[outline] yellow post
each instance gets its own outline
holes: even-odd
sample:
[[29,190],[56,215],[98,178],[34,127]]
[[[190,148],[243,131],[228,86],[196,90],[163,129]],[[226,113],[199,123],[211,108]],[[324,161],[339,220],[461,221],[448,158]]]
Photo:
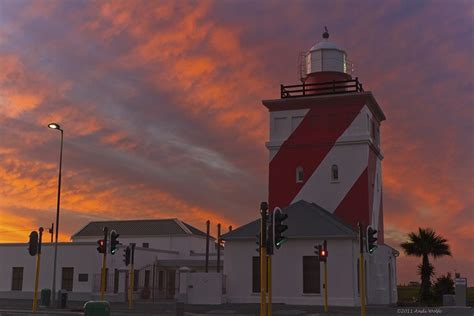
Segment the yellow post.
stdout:
[[101,287],[100,300],[104,300],[105,291],[106,287],[106,251],[103,255],[102,265],[101,272]]
[[365,291],[365,274],[364,261],[364,257],[363,252],[361,252],[360,257],[360,265],[359,263],[360,269],[360,283],[359,281],[360,287],[360,293],[361,311],[361,316],[366,316],[366,312]]
[[130,265],[129,280],[130,281],[129,288],[129,309],[131,310],[133,307],[133,294],[134,276],[134,271],[133,264]]
[[361,310],[361,316],[366,316],[365,287],[365,271],[364,264],[365,266],[364,257],[364,238],[363,233],[364,231],[362,223],[358,223],[359,233],[359,246],[360,250],[359,269],[359,286]]
[[32,311],[35,312],[38,310],[38,285],[39,281],[40,263],[40,253],[37,254],[36,266],[35,285],[34,291],[33,306]]
[[324,260],[324,310],[327,314],[328,310],[328,285],[327,268],[327,257],[325,262]]
[[261,247],[261,257],[260,255],[261,260],[260,287],[261,296],[260,294],[261,300],[261,316],[267,316],[266,309],[266,257],[266,249],[263,247]]
[[33,302],[32,311],[35,312],[38,310],[38,288],[40,269],[41,248],[42,242],[42,237],[43,227],[40,227],[39,230],[38,247],[36,265],[35,285],[34,290],[34,295]]
[[268,299],[267,312],[268,316],[271,316],[272,314],[272,271],[271,269],[272,265],[271,260],[271,256],[267,256],[267,265],[268,271],[267,269],[268,287]]

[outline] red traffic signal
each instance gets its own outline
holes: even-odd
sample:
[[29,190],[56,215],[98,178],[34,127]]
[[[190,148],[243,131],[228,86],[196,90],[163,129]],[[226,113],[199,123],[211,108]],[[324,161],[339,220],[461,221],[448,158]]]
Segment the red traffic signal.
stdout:
[[97,241],[97,242],[99,246],[97,247],[97,251],[100,253],[106,253],[106,244],[104,240],[102,239],[100,240]]
[[317,254],[320,262],[326,262],[327,260],[328,255],[327,246],[327,241],[325,240],[323,244],[324,245],[316,245],[314,246],[315,250],[315,254]]

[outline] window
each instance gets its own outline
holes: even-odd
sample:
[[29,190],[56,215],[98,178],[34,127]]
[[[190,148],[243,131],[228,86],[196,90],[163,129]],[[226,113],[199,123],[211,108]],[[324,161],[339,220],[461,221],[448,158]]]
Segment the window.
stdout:
[[72,291],[73,289],[73,280],[74,268],[70,267],[63,267],[62,270],[62,278],[61,289],[68,291]]
[[303,293],[311,293],[316,294],[320,293],[320,264],[318,256],[303,256]]
[[147,242],[145,243],[143,243],[142,246],[144,248],[149,248],[149,243]]
[[260,291],[260,257],[252,257],[252,292],[257,293],[261,292]]
[[114,293],[118,293],[119,287],[119,271],[120,270],[116,269],[114,271]]
[[22,291],[23,276],[23,272],[24,268],[22,267],[13,267],[12,270],[12,291]]
[[145,270],[144,283],[144,288],[150,288],[150,270]]
[[304,172],[303,167],[300,166],[296,168],[296,182],[298,183],[302,183],[304,180]]
[[159,271],[158,276],[158,289],[160,294],[164,292],[165,285],[164,272],[165,271]]
[[339,176],[338,165],[334,164],[333,166],[332,164],[331,171],[331,180],[335,182],[338,181],[339,181]]
[[78,281],[81,282],[88,282],[88,274],[80,274],[82,273],[78,274]]
[[[252,257],[252,292],[256,293],[260,293],[260,258],[261,257],[257,256],[256,257]],[[267,278],[266,290],[268,293],[268,280]]]
[[134,270],[134,274],[133,287],[133,291],[137,291],[138,290],[139,280],[139,270]]

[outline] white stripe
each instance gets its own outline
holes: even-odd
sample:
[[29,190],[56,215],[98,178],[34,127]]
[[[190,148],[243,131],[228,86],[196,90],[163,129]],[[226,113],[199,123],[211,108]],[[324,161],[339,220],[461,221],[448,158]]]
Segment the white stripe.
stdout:
[[[367,114],[370,112],[365,105],[351,124],[338,139],[334,145],[294,199],[292,203],[300,200],[304,200],[316,203],[330,212],[334,212],[344,198],[367,167],[368,163],[369,148],[367,142],[370,138],[370,134],[367,126]],[[338,165],[339,173],[339,182],[331,182],[331,169],[334,164]]]
[[377,156],[376,161],[375,180],[373,197],[372,218],[372,227],[376,229],[378,229],[379,217],[380,213],[381,195],[381,189],[382,185],[381,183],[382,179],[381,174],[381,161]]

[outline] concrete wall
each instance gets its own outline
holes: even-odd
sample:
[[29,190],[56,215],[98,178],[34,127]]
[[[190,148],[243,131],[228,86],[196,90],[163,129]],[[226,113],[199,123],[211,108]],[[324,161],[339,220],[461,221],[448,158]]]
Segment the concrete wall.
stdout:
[[[288,240],[272,258],[273,292],[273,302],[290,304],[323,305],[323,274],[324,264],[320,265],[321,294],[303,294],[303,256],[314,256],[314,245],[323,242],[320,240]],[[352,240],[334,239],[328,241],[328,290],[329,304],[351,306],[357,305],[357,290],[356,257],[354,253],[357,245]],[[252,293],[252,256],[257,256],[254,240],[240,241],[233,240],[226,243],[226,259],[224,263],[224,273],[227,277],[227,301],[233,303],[259,303],[259,293]]]
[[187,302],[190,304],[221,304],[222,302],[223,294],[222,296],[223,277],[222,273],[187,273]]
[[[97,298],[99,286],[99,278],[102,261],[102,255],[97,253],[97,243],[58,243],[58,249],[56,283],[56,290],[61,289],[62,267],[74,267],[73,282],[73,289],[68,298],[75,300],[92,299]],[[33,298],[36,258],[28,255],[27,244],[0,244],[0,292],[0,298]],[[41,258],[41,266],[38,290],[45,288],[52,289],[54,250],[53,244],[43,244]],[[146,249],[138,247],[135,252],[135,269],[139,269],[152,263],[156,260],[176,259],[178,254],[170,252],[165,252],[153,249]],[[123,299],[123,295],[113,293],[113,277],[115,269],[124,271],[128,269],[123,262],[123,246],[115,255],[107,254],[108,281],[109,297],[113,300],[115,295]],[[23,267],[23,282],[22,291],[11,291],[12,281],[12,267]],[[125,291],[125,273],[121,273],[119,281],[119,293]],[[88,274],[88,280],[84,282],[79,282],[78,274]]]

